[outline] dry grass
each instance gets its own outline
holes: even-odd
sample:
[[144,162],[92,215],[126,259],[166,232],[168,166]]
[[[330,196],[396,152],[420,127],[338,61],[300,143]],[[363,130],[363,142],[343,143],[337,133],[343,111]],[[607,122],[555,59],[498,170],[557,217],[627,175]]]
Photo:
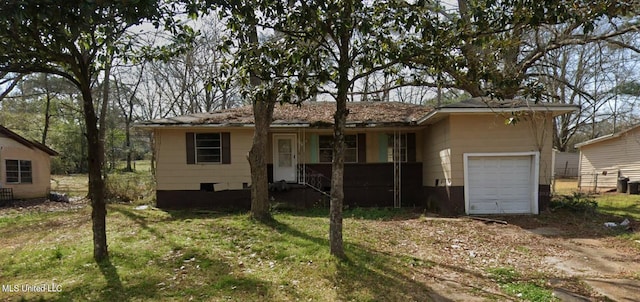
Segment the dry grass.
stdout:
[[74,196],[83,197],[87,195],[88,191],[88,178],[86,174],[73,174],[69,175],[51,175],[51,189],[53,192],[57,192],[66,194],[70,196]]
[[[157,209],[139,210],[129,205],[111,204],[107,216],[110,262],[97,266],[91,257],[91,222],[89,206],[53,212],[43,209],[0,212],[0,284],[37,284],[54,282],[62,287],[61,293],[0,293],[0,300],[35,299],[74,301],[163,301],[186,300],[209,301],[288,301],[300,300],[321,301],[502,301],[525,300],[550,301],[551,280],[560,280],[562,286],[584,295],[597,296],[583,282],[559,272],[545,260],[548,256],[571,257],[560,243],[572,238],[602,239],[613,245],[624,246],[628,239],[616,237],[616,231],[602,228],[602,222],[614,216],[557,211],[534,216],[504,216],[509,225],[489,224],[464,218],[432,218],[408,211],[377,209],[353,209],[345,212],[344,233],[346,261],[339,261],[328,254],[328,212],[324,209],[296,212],[275,213],[273,221],[265,224],[254,222],[245,213],[224,213],[200,211],[162,211]],[[562,235],[541,236],[527,230],[548,226],[562,231]],[[57,181],[69,188],[79,188],[84,177],[63,177]]]
[[571,194],[574,192],[578,191],[578,183],[577,179],[556,179],[554,183],[554,192],[555,194],[566,195]]
[[[513,223],[523,218],[512,217],[509,225],[488,224],[464,218],[455,219],[431,218],[404,211],[369,209],[356,209],[345,212],[344,230],[346,261],[338,261],[328,254],[328,222],[326,210],[299,212],[276,213],[272,222],[266,224],[256,223],[243,213],[189,212],[162,211],[154,209],[139,211],[128,205],[109,205],[108,234],[111,262],[100,266],[91,260],[91,230],[90,211],[88,207],[61,212],[25,212],[0,214],[0,284],[30,284],[53,282],[62,286],[62,293],[4,295],[9,299],[42,297],[48,300],[141,301],[175,300],[240,301],[426,301],[435,299],[459,301],[476,300],[518,300],[516,291],[508,290],[502,284],[517,288],[530,288],[537,294],[551,294],[546,279],[561,279],[582,294],[590,295],[591,291],[579,282],[560,275],[544,261],[545,256],[563,254],[553,240],[564,240],[538,236]],[[509,281],[498,281],[500,272],[509,272]]]

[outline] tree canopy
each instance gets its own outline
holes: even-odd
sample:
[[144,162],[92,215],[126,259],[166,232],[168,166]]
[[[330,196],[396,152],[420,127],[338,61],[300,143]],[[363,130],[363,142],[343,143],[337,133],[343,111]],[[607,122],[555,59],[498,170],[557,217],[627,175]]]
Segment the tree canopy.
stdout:
[[[188,28],[172,19],[180,7],[153,0],[129,2],[111,1],[20,1],[5,1],[0,8],[0,72],[24,74],[35,73],[44,73],[57,75],[66,79],[78,88],[82,96],[82,110],[85,122],[88,150],[87,156],[89,163],[89,189],[92,205],[92,213],[94,240],[94,257],[97,262],[107,259],[108,255],[107,251],[103,172],[104,154],[103,138],[104,134],[103,122],[98,119],[94,95],[96,86],[100,81],[99,75],[103,74],[102,84],[104,95],[108,95],[109,72],[113,58],[119,56],[125,58],[132,53],[135,41],[127,30],[148,21],[157,27],[162,24],[168,30],[175,33],[180,42],[188,42],[190,38]],[[105,97],[101,106],[104,118],[107,99]]]

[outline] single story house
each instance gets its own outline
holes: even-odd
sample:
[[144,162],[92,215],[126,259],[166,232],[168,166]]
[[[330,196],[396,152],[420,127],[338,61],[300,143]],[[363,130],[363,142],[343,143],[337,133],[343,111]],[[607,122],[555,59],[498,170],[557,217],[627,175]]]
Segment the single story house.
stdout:
[[[448,214],[469,214],[538,213],[548,202],[553,171],[552,162],[552,117],[575,110],[574,106],[537,103],[519,100],[498,102],[476,98],[437,108],[395,102],[350,102],[346,134],[346,152],[344,176],[345,206],[408,206],[427,207]],[[166,208],[234,206],[249,207],[250,168],[247,158],[254,131],[253,116],[251,106],[218,111],[145,121],[136,126],[154,132],[157,167],[157,206]],[[301,105],[277,105],[269,132],[270,145],[265,156],[268,162],[269,180],[279,192],[273,192],[273,199],[311,205],[324,197],[330,186],[332,151],[332,127],[335,104],[331,102],[309,102]],[[504,121],[515,116],[520,118],[507,126]]]
[[580,150],[579,167],[579,188],[589,190],[603,190],[616,188],[618,177],[626,177],[633,181],[640,181],[640,124],[628,129],[616,133],[603,136],[580,143],[575,146]]
[[0,191],[2,191],[2,199],[23,199],[45,197],[50,193],[50,164],[51,156],[57,156],[57,152],[40,143],[29,140],[0,125]]

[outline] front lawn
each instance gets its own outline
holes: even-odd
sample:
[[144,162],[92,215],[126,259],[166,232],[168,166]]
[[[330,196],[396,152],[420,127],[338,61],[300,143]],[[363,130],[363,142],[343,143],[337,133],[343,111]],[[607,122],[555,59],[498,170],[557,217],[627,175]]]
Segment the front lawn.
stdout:
[[598,206],[600,212],[618,216],[627,217],[640,221],[640,195],[619,194],[613,193],[600,194],[597,198]]
[[[516,285],[543,284],[553,275],[539,260],[549,252],[547,244],[539,244],[539,238],[514,226],[490,225],[467,219],[444,219],[423,217],[408,211],[377,209],[356,209],[345,212],[345,248],[348,260],[339,262],[328,254],[328,222],[326,210],[284,213],[275,213],[273,222],[266,224],[254,222],[245,213],[187,212],[168,212],[155,209],[136,210],[133,205],[110,205],[107,219],[110,261],[98,266],[92,259],[90,207],[53,212],[0,211],[0,284],[16,286],[46,284],[60,292],[1,292],[0,299],[16,300],[21,298],[69,301],[183,300],[206,301],[428,301],[442,296],[454,300],[467,300],[476,297],[493,300],[515,299],[520,292],[506,289],[492,278],[493,268],[507,267],[517,272]],[[550,295],[550,288],[538,288]]]

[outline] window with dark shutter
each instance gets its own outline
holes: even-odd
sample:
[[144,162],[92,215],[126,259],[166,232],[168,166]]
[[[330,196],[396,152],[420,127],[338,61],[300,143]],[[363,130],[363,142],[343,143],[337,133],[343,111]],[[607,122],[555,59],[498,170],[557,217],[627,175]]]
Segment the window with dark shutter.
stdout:
[[187,164],[206,163],[214,163],[231,164],[230,133],[193,133],[191,132],[186,134],[187,156]]
[[[333,156],[333,135],[320,135],[318,138],[318,146],[319,162],[324,163],[328,163],[332,162]],[[359,140],[357,135],[345,135],[345,152],[344,150],[345,163],[353,163],[358,162],[358,158],[360,151],[358,147]]]
[[199,163],[222,163],[222,141],[220,133],[196,133],[195,136],[196,162]]

